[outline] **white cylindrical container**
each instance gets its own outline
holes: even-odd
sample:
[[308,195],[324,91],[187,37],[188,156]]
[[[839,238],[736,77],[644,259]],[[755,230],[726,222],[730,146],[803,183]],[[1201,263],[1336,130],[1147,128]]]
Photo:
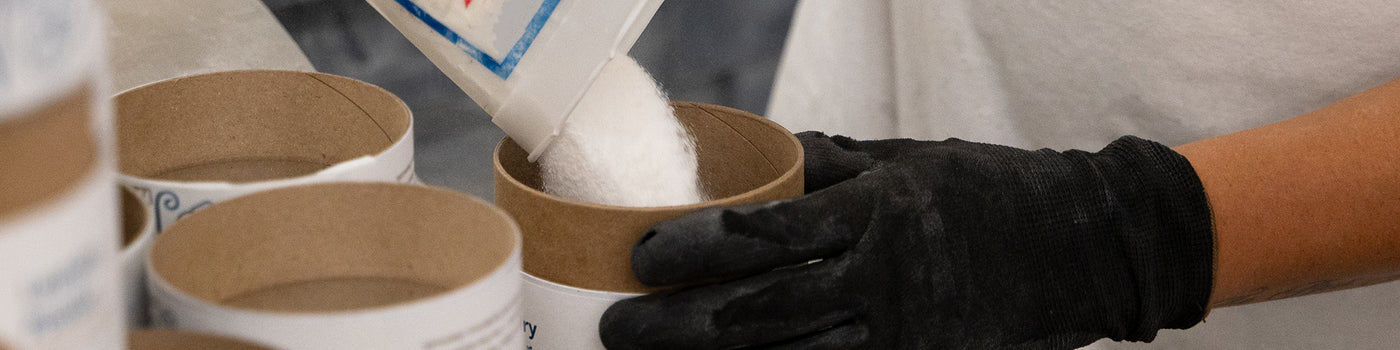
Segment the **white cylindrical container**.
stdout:
[[529,162],[527,151],[508,138],[497,147],[495,155],[495,201],[518,222],[524,235],[524,330],[529,350],[579,349],[603,349],[598,332],[598,323],[603,313],[613,302],[654,290],[635,280],[630,263],[630,251],[638,239],[655,223],[706,207],[736,205],[801,196],[803,189],[803,154],[800,142],[786,129],[761,117],[732,108],[694,103],[674,102],[676,116],[695,139],[702,187],[713,200],[692,205],[664,207],[621,207],[578,202],[550,195],[542,191],[539,164]]
[[160,233],[179,218],[215,203],[262,190],[314,183],[342,181],[419,183],[414,172],[412,114],[401,100],[381,88],[357,80],[327,74],[286,71],[253,70],[222,72],[172,79],[142,86],[120,93],[116,99],[121,174],[120,182],[152,205],[151,219]]
[[0,338],[6,346],[18,349],[120,349],[125,340],[122,295],[117,272],[118,223],[115,170],[102,23],[103,17],[95,5],[83,0],[17,0],[0,2]]
[[121,236],[122,247],[119,252],[118,257],[126,303],[127,323],[129,327],[136,328],[147,326],[149,320],[148,311],[148,298],[145,285],[144,262],[155,236],[154,222],[150,219],[150,207],[142,200],[129,190],[121,188],[121,196],[122,229]]
[[394,184],[337,183],[302,186],[265,191],[217,204],[185,218],[157,237],[147,267],[153,322],[156,326],[211,333],[292,349],[524,349],[519,308],[521,243],[519,229],[504,212],[477,198],[444,189]]

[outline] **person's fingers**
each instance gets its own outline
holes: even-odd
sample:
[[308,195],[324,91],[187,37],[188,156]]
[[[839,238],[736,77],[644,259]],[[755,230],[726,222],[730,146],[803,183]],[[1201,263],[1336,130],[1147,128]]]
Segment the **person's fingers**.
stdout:
[[658,286],[711,281],[742,276],[776,268],[834,256],[853,245],[865,232],[871,213],[880,196],[872,183],[863,177],[796,199],[746,205],[736,207],[703,209],[656,225],[640,239],[633,249],[631,261],[635,276],[644,284]]
[[875,160],[865,153],[860,151],[846,148],[859,142],[843,136],[829,136],[813,130],[795,134],[802,143],[804,154],[804,180],[806,193],[811,193],[855,177],[868,170],[875,165]]
[[758,345],[779,343],[847,323],[855,318],[860,307],[855,299],[843,294],[840,281],[843,262],[831,260],[771,272],[721,284],[703,286],[671,293],[658,293],[620,301],[611,306],[604,314],[600,322],[600,337],[607,348],[617,350],[646,349],[728,349]]
[[853,322],[817,332],[812,334],[774,344],[741,348],[743,350],[830,350],[864,348],[868,341],[869,331],[865,325]]

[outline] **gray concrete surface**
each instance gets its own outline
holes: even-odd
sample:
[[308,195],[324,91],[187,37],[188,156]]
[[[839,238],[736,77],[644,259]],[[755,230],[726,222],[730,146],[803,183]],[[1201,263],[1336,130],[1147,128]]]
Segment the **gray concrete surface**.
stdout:
[[313,67],[266,7],[255,1],[222,1],[192,4],[184,0],[100,0],[111,20],[108,24],[109,60],[114,92],[120,92],[133,87],[170,78],[217,71],[240,69],[271,69],[311,71]]

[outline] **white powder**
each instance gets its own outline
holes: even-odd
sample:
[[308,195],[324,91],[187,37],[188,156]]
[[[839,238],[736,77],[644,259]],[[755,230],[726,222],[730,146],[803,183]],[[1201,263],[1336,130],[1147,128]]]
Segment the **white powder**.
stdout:
[[639,207],[684,205],[705,200],[698,183],[696,152],[693,140],[676,119],[666,97],[648,73],[631,58],[626,56],[614,59],[604,67],[599,76],[567,119],[562,132],[539,158],[544,189],[546,193],[573,200],[618,206]]

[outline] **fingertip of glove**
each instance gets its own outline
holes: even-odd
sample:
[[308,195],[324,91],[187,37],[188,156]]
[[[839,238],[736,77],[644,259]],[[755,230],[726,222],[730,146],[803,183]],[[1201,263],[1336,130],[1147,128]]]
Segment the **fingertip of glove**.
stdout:
[[655,225],[640,238],[632,250],[631,261],[635,277],[644,284],[654,286],[663,286],[683,281],[695,272],[699,266],[697,260],[704,260],[704,250],[714,243],[716,237],[722,235],[723,228],[720,219],[725,208],[706,208],[674,219],[663,221]]
[[640,338],[639,329],[634,318],[639,312],[637,303],[629,299],[616,302],[604,312],[599,322],[599,337],[606,349],[619,350],[642,349],[636,341]]

